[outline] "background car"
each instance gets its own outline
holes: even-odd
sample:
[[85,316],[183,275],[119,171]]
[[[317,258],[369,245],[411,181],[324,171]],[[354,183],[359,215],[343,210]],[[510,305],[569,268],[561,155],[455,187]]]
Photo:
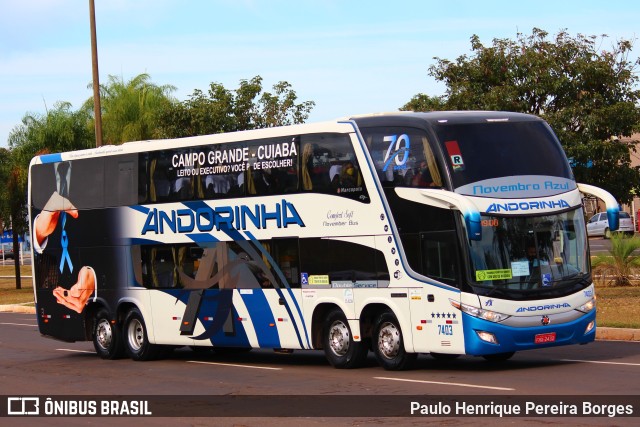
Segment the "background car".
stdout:
[[[611,233],[606,212],[600,212],[591,217],[587,224],[587,232],[589,237],[602,236],[605,238],[611,238]],[[615,232],[621,232],[630,235],[634,235],[634,227],[632,219],[628,213],[621,211],[620,214],[619,229]]]
[[0,250],[0,259],[13,259],[15,258],[13,249],[9,246],[3,246]]

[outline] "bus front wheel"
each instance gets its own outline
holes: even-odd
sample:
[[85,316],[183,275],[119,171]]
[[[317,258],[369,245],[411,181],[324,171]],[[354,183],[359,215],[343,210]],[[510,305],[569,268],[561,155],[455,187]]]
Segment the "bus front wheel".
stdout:
[[155,359],[159,353],[159,346],[149,343],[145,322],[140,312],[137,308],[133,308],[128,313],[125,319],[124,326],[124,339],[126,351],[130,358],[136,361],[145,361]]
[[345,315],[339,310],[331,311],[325,320],[323,330],[323,345],[326,358],[333,367],[338,368],[355,368],[361,366],[364,362],[367,356],[368,351],[364,343],[354,341],[352,334]]
[[404,370],[410,368],[417,357],[417,353],[407,353],[405,349],[401,330],[397,318],[391,312],[384,312],[376,319],[373,338],[374,346],[374,351],[379,364],[386,370]]
[[110,321],[110,317],[108,311],[103,308],[98,311],[94,317],[93,338],[93,344],[97,354],[103,359],[113,360],[122,357],[124,352],[122,336],[118,328]]

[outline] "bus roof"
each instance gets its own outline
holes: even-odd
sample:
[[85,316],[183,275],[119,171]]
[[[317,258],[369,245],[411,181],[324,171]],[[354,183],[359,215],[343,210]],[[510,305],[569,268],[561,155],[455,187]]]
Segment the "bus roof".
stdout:
[[49,154],[37,156],[32,159],[32,164],[56,162],[66,160],[159,150],[169,147],[173,148],[222,143],[240,141],[244,139],[258,139],[290,135],[298,133],[341,132],[349,132],[354,130],[348,122],[353,121],[359,126],[382,126],[386,125],[424,127],[431,125],[448,123],[453,124],[513,121],[542,121],[537,116],[519,113],[494,111],[448,111],[426,112],[400,111],[349,116],[330,121],[268,128],[179,138],[127,142],[121,145],[110,145],[71,152]]
[[423,127],[426,124],[464,124],[494,122],[517,121],[543,121],[538,117],[530,114],[496,111],[444,111],[422,112],[400,111],[399,112],[357,115],[349,117],[356,122],[359,126],[388,125],[390,121],[395,125],[410,125]]

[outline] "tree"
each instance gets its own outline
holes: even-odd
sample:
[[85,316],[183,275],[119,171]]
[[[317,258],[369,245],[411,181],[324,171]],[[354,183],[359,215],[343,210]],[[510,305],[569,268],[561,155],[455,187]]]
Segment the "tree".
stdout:
[[282,81],[273,86],[274,93],[262,92],[262,78],[257,76],[249,80],[241,80],[238,89],[232,91],[217,83],[211,83],[207,94],[197,88],[187,101],[170,105],[161,115],[159,122],[161,136],[167,138],[201,135],[303,123],[308,117],[309,113],[315,104],[313,101],[306,101],[296,104],[297,96],[289,83]]
[[72,104],[65,102],[59,102],[54,105],[54,109],[47,111],[45,115],[33,114],[27,114],[23,117],[22,124],[15,127],[9,135],[8,142],[18,165],[27,168],[31,159],[35,154],[44,152],[53,153],[89,148],[95,146],[95,140],[90,115],[83,111],[71,111]]
[[484,46],[476,35],[471,37],[472,56],[462,55],[454,61],[436,58],[436,63],[429,68],[429,74],[447,85],[446,95],[440,98],[419,94],[402,108],[423,111],[429,109],[479,109],[523,112],[538,115],[545,119],[555,131],[573,165],[576,180],[606,188],[622,202],[629,203],[634,192],[640,189],[640,170],[631,166],[630,155],[639,141],[629,139],[640,123],[640,112],[637,68],[640,64],[640,59],[629,60],[633,45],[630,41],[620,40],[608,50],[598,49],[607,36],[571,36],[565,31],[560,31],[551,41],[545,31],[535,28],[528,37],[518,32],[516,40],[494,39],[492,46]]
[[[22,185],[25,181],[21,172],[21,168],[17,165],[11,151],[0,147],[0,182],[6,183],[0,191],[0,225],[2,225],[0,232],[11,230],[13,231],[13,236],[12,245],[14,254],[19,254],[19,236],[23,234],[28,228],[26,206],[24,198],[25,194]],[[18,256],[14,256],[14,265],[16,281],[16,289],[21,289],[20,264],[20,260]]]
[[[157,126],[159,113],[175,101],[169,95],[175,90],[175,86],[167,85],[159,86],[150,82],[149,74],[141,74],[126,82],[122,79],[112,75],[108,76],[108,83],[100,86],[101,105],[102,109],[103,137],[105,144],[117,145],[130,141],[136,141],[157,138]],[[93,113],[93,97],[85,102],[83,109],[88,115]]]

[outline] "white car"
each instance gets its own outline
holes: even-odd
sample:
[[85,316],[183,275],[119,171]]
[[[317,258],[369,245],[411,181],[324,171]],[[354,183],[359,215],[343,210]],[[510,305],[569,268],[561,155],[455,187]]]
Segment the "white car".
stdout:
[[[589,237],[598,236],[602,236],[606,239],[611,237],[611,233],[606,212],[600,212],[591,217],[587,224],[587,232]],[[627,212],[620,211],[619,216],[619,227],[617,231],[630,235],[634,235],[634,227],[633,222],[630,216]]]

